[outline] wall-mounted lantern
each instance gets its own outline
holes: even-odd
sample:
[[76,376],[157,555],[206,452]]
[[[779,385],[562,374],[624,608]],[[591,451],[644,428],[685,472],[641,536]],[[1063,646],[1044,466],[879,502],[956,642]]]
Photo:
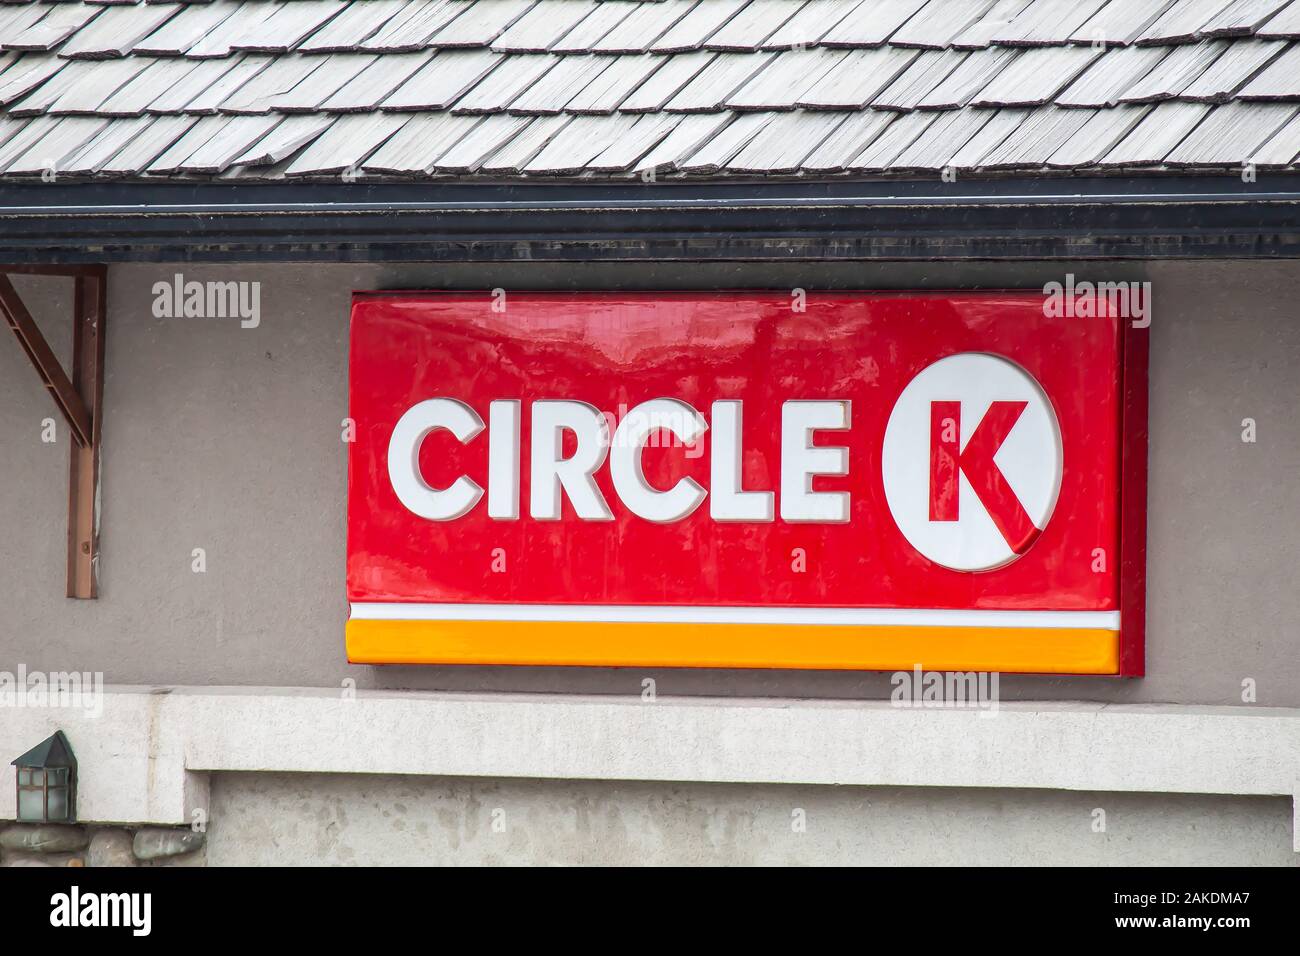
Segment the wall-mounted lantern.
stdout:
[[25,822],[68,823],[76,821],[76,760],[65,734],[60,730],[12,762],[17,769],[17,820]]

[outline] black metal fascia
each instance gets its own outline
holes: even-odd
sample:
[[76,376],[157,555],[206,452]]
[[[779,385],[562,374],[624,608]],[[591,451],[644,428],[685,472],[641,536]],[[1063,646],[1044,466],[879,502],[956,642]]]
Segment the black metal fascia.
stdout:
[[560,184],[440,183],[12,183],[0,185],[0,261],[14,263],[154,261],[282,261],[899,260],[1300,257],[1300,176],[1280,174],[1249,182],[1230,176],[1008,179],[944,183],[939,181],[642,183],[573,182]]

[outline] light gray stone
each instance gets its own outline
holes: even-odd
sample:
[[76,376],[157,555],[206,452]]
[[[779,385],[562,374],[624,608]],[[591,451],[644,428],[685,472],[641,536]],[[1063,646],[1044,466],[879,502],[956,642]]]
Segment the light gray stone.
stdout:
[[135,834],[133,845],[133,852],[136,860],[149,861],[192,853],[203,846],[205,834],[188,829],[174,828],[145,828]]
[[0,834],[0,848],[7,850],[28,851],[42,853],[55,853],[76,851],[86,847],[88,840],[86,830],[79,826],[44,824],[28,825],[18,824],[7,827]]
[[87,864],[92,867],[132,867],[137,863],[133,850],[133,839],[131,834],[124,829],[106,828],[97,830],[91,836],[87,858]]

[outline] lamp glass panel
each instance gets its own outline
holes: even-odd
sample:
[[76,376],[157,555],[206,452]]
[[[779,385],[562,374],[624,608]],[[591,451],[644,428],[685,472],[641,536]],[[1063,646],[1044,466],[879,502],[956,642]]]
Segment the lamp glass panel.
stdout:
[[40,789],[29,790],[18,790],[18,819],[22,821],[44,821],[44,794]]
[[48,792],[49,820],[66,820],[68,816],[67,797],[67,788],[50,788]]

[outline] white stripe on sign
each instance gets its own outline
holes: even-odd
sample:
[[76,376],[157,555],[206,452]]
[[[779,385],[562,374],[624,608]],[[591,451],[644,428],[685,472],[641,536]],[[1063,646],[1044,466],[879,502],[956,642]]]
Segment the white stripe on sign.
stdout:
[[989,610],[946,609],[827,608],[800,607],[605,605],[427,603],[364,603],[351,603],[352,619],[391,620],[452,620],[638,623],[851,625],[873,625],[989,627],[1078,628],[1120,629],[1119,611]]

